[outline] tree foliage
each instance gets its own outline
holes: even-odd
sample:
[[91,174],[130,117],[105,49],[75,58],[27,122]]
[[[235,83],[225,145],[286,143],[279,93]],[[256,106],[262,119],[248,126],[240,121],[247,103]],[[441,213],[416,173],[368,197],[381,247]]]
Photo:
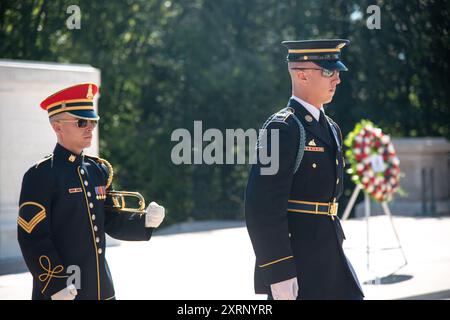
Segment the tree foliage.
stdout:
[[[93,1],[1,0],[0,5],[0,58],[91,64],[102,71],[101,98],[98,103],[102,118],[100,129],[100,151],[114,166],[117,173],[115,182],[121,189],[138,190],[147,198],[162,203],[168,208],[168,222],[210,218],[241,218],[248,165],[174,165],[169,157],[175,143],[170,141],[171,133],[177,128],[193,129],[193,120],[203,120],[203,129],[258,128],[268,115],[285,106],[290,94],[290,83],[284,60],[286,52],[279,42],[289,39],[347,38],[351,40],[350,46],[344,49],[343,58],[351,71],[341,75],[342,82],[328,112],[341,126],[345,134],[363,117],[379,124],[385,132],[397,136],[449,136],[449,63],[447,57],[449,50],[449,6],[447,1],[350,1],[338,0],[310,1],[279,0],[175,1],[142,0],[132,1]],[[376,3],[381,9],[381,29],[369,30],[366,25],[366,7]],[[70,30],[66,27],[67,7],[74,4],[81,8],[81,30]]]

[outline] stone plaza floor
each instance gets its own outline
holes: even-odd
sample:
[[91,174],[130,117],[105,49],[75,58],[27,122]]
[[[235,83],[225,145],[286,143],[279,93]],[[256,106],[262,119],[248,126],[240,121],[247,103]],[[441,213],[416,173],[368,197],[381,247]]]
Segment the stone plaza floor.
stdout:
[[[122,242],[118,245],[107,248],[106,254],[115,285],[117,299],[185,299],[189,300],[218,299],[234,299],[243,300],[266,299],[264,295],[254,295],[253,290],[253,277],[254,255],[248,235],[243,222],[212,221],[187,223],[160,230],[149,242]],[[400,249],[385,250],[398,246],[388,217],[384,216],[370,217],[369,228],[369,240],[371,251],[369,262],[370,271],[367,270],[367,225],[365,219],[353,219],[342,222],[347,239],[344,243],[346,253],[357,272],[366,295],[366,299],[450,299],[450,217],[428,218],[395,217],[393,218],[408,264],[393,274],[403,262]],[[27,272],[0,276],[0,299],[29,299],[31,294],[31,275]]]

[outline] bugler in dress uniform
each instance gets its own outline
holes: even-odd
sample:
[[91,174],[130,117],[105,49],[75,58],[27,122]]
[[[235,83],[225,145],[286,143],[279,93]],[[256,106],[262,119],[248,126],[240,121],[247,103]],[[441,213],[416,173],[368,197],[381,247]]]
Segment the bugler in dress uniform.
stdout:
[[[153,229],[161,223],[164,217],[164,208],[154,203],[149,206],[145,215],[117,210],[107,192],[112,189],[113,170],[111,166],[106,160],[83,154],[82,148],[89,146],[94,126],[99,118],[94,109],[93,98],[97,91],[96,85],[87,83],[65,89],[47,98],[41,103],[41,107],[48,112],[51,122],[59,122],[78,136],[67,137],[67,130],[62,137],[58,135],[58,143],[54,149],[53,154],[38,162],[25,173],[22,184],[18,222],[18,238],[24,259],[33,277],[32,299],[114,299],[115,295],[112,278],[105,256],[105,233],[115,238],[123,240],[149,240]],[[76,269],[80,270],[78,287],[67,281]],[[81,145],[81,152],[73,151]],[[56,120],[55,115],[61,115]]]
[[279,171],[274,175],[261,175],[261,168],[265,166],[259,162],[251,167],[246,192],[245,207],[247,227],[256,256],[255,277],[255,291],[277,299],[362,299],[363,295],[358,279],[342,248],[342,244],[345,237],[337,215],[338,200],[343,190],[343,176],[344,160],[342,146],[342,136],[339,126],[330,118],[325,115],[321,104],[331,102],[336,86],[340,81],[338,71],[347,71],[346,67],[340,60],[340,50],[350,41],[346,40],[315,40],[311,41],[288,41],[283,43],[289,50],[287,59],[293,86],[293,94],[286,108],[269,118],[265,125],[268,137],[265,147],[271,151],[271,129],[279,129]]

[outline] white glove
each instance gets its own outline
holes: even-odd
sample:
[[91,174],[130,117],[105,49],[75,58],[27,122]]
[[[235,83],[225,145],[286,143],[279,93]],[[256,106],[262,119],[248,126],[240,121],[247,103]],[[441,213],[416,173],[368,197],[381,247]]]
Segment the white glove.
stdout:
[[59,291],[51,296],[51,299],[54,300],[74,300],[77,294],[77,290],[73,284],[72,284],[67,287]]
[[299,291],[297,279],[296,277],[291,279],[280,282],[273,284],[271,284],[271,290],[274,300],[296,300],[298,293],[298,289]]
[[165,215],[165,209],[164,207],[159,205],[155,202],[151,202],[147,208],[146,210],[145,225],[146,227],[150,228],[156,228],[161,224],[164,219]]

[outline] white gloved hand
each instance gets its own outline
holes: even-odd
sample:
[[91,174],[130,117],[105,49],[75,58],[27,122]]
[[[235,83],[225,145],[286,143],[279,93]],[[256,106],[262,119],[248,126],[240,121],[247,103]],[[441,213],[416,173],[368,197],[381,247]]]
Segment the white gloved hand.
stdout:
[[146,210],[145,225],[146,227],[150,228],[156,228],[161,224],[164,219],[165,215],[165,209],[164,207],[159,205],[155,202],[151,202],[147,208]]
[[271,290],[274,300],[296,300],[298,293],[298,289],[299,291],[297,279],[296,277],[291,279],[280,282],[273,284],[271,284]]
[[54,300],[74,300],[77,294],[77,290],[73,284],[72,284],[67,287],[59,291],[51,296],[51,299]]

